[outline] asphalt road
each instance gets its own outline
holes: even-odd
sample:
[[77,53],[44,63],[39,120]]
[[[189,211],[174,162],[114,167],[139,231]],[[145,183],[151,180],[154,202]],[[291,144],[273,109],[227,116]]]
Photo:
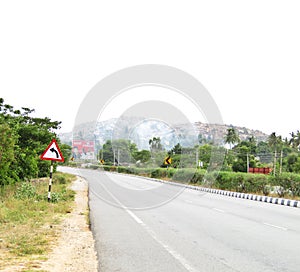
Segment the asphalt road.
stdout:
[[160,271],[202,271],[206,272],[215,271],[262,271],[266,272],[283,271],[300,271],[300,209],[289,207],[229,197],[213,194],[205,194],[201,192],[151,181],[146,179],[116,174],[111,174],[90,170],[76,170],[69,168],[61,168],[60,170],[81,175],[89,181],[89,190],[92,227],[96,241],[96,246],[99,258],[99,271],[103,272],[124,271],[133,272]]

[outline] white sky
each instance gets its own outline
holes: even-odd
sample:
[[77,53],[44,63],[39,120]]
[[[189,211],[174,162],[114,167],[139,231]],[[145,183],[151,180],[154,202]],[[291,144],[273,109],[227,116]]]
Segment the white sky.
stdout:
[[[98,121],[104,121],[110,118],[118,118],[123,114],[125,110],[135,105],[144,101],[153,101],[158,100],[163,102],[168,103],[180,110],[183,115],[187,117],[190,122],[194,122],[198,121],[203,122],[208,122],[206,117],[198,107],[190,100],[188,98],[173,90],[159,86],[140,86],[125,91],[115,97],[113,97],[103,109],[100,113],[98,117]],[[130,99],[129,101],[128,96]]]
[[142,1],[142,0],[76,1],[17,1],[0,1],[0,96],[9,104],[19,107],[23,106],[34,108],[39,116],[48,116],[54,120],[63,121],[62,131],[71,131],[79,105],[91,88],[104,77],[116,71],[133,65],[154,63],[172,66],[183,70],[197,78],[212,95],[222,114],[224,123],[244,126],[270,133],[274,131],[284,136],[300,128],[299,116],[300,62],[300,0],[254,0],[250,1],[232,0],[189,1],[163,0]]

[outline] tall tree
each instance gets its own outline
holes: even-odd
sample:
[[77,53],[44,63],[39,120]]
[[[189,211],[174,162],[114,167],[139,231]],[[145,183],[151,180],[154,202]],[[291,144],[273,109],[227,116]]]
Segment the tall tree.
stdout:
[[140,151],[136,151],[133,153],[133,157],[136,161],[137,162],[139,161],[140,163],[144,163],[148,162],[151,158],[151,154],[149,150],[142,150]]
[[[1,135],[6,138],[1,140],[4,144],[10,137],[13,141],[13,145],[14,157],[10,164],[9,173],[10,178],[17,182],[20,179],[28,179],[32,177],[48,175],[49,169],[49,161],[40,161],[39,157],[52,139],[57,137],[55,131],[60,128],[60,123],[62,122],[53,121],[49,118],[42,118],[32,117],[31,114],[35,110],[24,107],[20,110],[15,110],[13,106],[4,103],[4,99],[0,98],[0,124],[11,136],[3,134]],[[10,149],[5,149],[4,153],[8,153]]]
[[151,139],[149,139],[149,144],[151,152],[154,152],[163,150],[163,146],[162,146],[160,137],[154,137]]
[[14,153],[16,139],[15,135],[13,133],[12,129],[6,124],[1,124],[0,122],[0,185],[2,185],[10,183],[11,179],[10,170],[11,163],[14,161],[15,157],[15,151]]
[[109,164],[115,163],[119,164],[120,163],[122,164],[127,163],[134,162],[133,157],[134,159],[134,155],[138,150],[136,144],[132,143],[130,140],[122,139],[118,139],[116,140],[107,140],[103,147],[104,148],[99,151],[99,157],[104,159],[105,162]]
[[283,143],[282,138],[281,136],[277,136],[275,132],[273,132],[273,134],[272,132],[268,138],[268,143],[270,147],[271,147],[273,151],[279,151],[277,150],[281,149]]
[[182,154],[182,145],[181,147],[180,143],[177,143],[168,153],[169,155]]
[[232,145],[233,145],[240,142],[240,139],[235,129],[233,128],[229,128],[228,130],[227,128],[227,133],[225,137],[225,143],[229,144],[230,145],[230,149],[232,149]]
[[300,141],[300,132],[298,129],[296,133],[293,132],[291,134],[290,132],[291,138],[290,140],[289,143],[291,146],[299,151]]
[[281,150],[282,152],[283,143],[282,138],[281,136],[277,136],[275,132],[273,132],[268,138],[268,143],[270,147],[271,147],[274,152],[274,156],[273,171],[274,175],[276,175],[276,170],[277,158],[277,154],[278,150]]

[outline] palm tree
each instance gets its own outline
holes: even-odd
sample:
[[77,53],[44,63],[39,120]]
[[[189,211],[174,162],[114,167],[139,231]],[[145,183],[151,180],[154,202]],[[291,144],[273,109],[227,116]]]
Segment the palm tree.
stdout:
[[236,143],[239,143],[240,141],[240,139],[234,128],[229,128],[228,130],[227,128],[227,133],[225,137],[225,143],[228,143],[230,145],[230,149],[232,149],[232,145]]
[[295,147],[299,150],[300,142],[300,132],[298,129],[297,131],[295,143]]
[[298,129],[296,135],[294,132],[290,133],[291,137],[290,141],[289,142],[290,145],[292,145],[292,147],[297,149],[298,150],[299,150],[300,142],[300,132]]
[[156,151],[162,150],[162,146],[160,137],[153,137],[153,138],[149,140],[149,143],[151,152]]
[[271,148],[275,151],[277,151],[282,145],[282,137],[280,136],[276,136],[276,134],[274,131],[268,138],[268,143]]
[[277,154],[277,150],[280,149],[282,150],[283,141],[281,136],[276,136],[276,134],[274,131],[268,138],[268,143],[270,147],[274,150],[274,159],[273,172],[275,176],[276,174],[276,168]]

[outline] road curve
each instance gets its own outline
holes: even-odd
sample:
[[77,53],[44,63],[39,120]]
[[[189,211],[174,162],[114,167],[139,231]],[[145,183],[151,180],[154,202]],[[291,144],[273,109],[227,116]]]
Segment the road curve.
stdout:
[[83,176],[89,183],[89,190],[92,228],[95,238],[99,261],[99,272],[124,271],[132,272],[139,271],[173,271],[202,271],[206,272],[215,271],[262,271],[266,272],[283,271],[299,271],[300,263],[300,210],[296,208],[281,206],[212,194],[186,189],[175,186],[154,182],[142,178],[108,173],[92,170],[75,169],[63,167],[59,170]]

